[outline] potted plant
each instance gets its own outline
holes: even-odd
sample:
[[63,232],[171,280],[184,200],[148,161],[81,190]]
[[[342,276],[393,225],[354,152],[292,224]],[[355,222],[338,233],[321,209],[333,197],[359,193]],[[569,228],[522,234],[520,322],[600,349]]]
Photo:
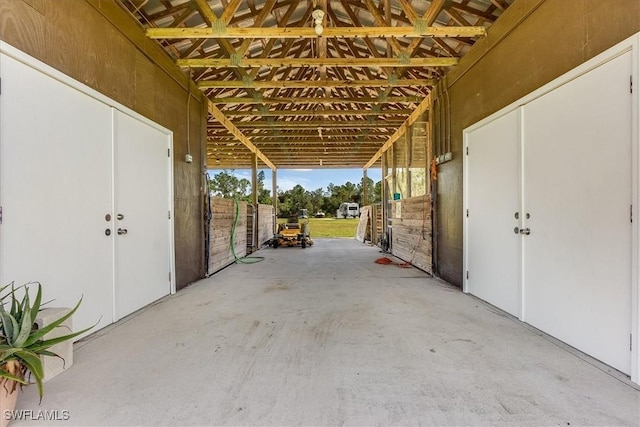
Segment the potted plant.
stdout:
[[[61,357],[48,349],[52,346],[71,339],[90,330],[93,326],[80,331],[49,339],[44,339],[47,334],[61,325],[75,313],[83,298],[66,314],[42,328],[38,328],[35,322],[36,317],[42,306],[42,289],[40,283],[32,282],[16,288],[13,283],[0,288],[0,401],[13,403],[13,407],[2,407],[3,411],[0,415],[0,423],[6,421],[4,411],[13,409],[17,398],[18,388],[29,383],[28,379],[33,379],[37,385],[39,396],[42,401],[44,371],[41,356]],[[33,285],[37,287],[36,294],[33,303],[30,297],[30,289]]]

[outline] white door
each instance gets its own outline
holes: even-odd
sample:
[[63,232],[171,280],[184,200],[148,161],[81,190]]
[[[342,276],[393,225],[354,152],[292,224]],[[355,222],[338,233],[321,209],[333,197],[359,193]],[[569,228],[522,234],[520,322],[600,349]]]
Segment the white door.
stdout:
[[467,165],[466,186],[468,216],[467,220],[467,259],[466,268],[469,273],[465,290],[516,316],[520,316],[520,235],[513,231],[519,229],[521,215],[520,184],[521,180],[520,167],[520,110],[515,110],[467,134],[465,140],[470,153],[466,158]]
[[113,322],[113,235],[107,236],[105,230],[111,229],[111,223],[104,218],[111,210],[111,112],[108,106],[65,84],[3,53],[0,57],[0,71],[2,79],[2,92],[0,96],[0,204],[2,208],[2,223],[0,227],[0,284],[40,281],[43,287],[44,300],[55,298],[50,307],[71,307],[84,295],[83,303],[73,319],[74,328],[78,330],[100,321],[99,328]]
[[626,373],[630,372],[631,283],[631,236],[630,208],[632,197],[631,95],[629,89],[632,54],[628,52],[606,63],[529,103],[524,108],[524,154],[525,210],[532,217],[524,223],[532,232],[524,238],[524,287],[525,321]]
[[170,221],[169,217],[171,195],[170,174],[171,160],[168,154],[171,144],[171,136],[150,125],[114,109],[115,145],[114,181],[115,193],[115,208],[116,275],[115,279],[116,295],[116,319],[121,318],[171,292],[170,274],[171,265],[170,246]]

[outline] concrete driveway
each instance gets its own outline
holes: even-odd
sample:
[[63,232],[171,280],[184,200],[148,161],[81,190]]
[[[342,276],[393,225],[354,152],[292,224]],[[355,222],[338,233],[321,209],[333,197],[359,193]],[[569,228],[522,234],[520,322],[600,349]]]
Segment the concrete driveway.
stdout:
[[621,374],[535,330],[495,308],[415,269],[373,263],[381,254],[378,249],[349,239],[319,239],[312,248],[266,248],[254,254],[266,258],[261,263],[233,265],[75,344],[74,367],[45,384],[45,397],[39,406],[35,387],[27,387],[17,409],[68,415],[68,421],[16,421],[11,425],[117,426],[263,425],[267,426],[478,425],[640,425],[640,392]]

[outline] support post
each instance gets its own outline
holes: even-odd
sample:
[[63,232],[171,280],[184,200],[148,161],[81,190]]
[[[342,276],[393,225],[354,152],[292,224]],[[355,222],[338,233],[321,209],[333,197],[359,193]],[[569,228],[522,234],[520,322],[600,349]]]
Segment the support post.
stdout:
[[257,250],[258,246],[258,228],[259,224],[258,211],[258,182],[257,178],[258,158],[256,153],[252,153],[251,157],[252,165],[252,173],[251,177],[252,187],[252,203],[254,207],[254,225],[252,228],[252,242],[251,246],[253,251]]
[[274,214],[273,229],[274,235],[277,231],[277,223],[278,205],[277,182],[277,169],[272,169],[272,202]]
[[363,169],[363,199],[361,204],[364,206],[369,204],[368,201],[368,193],[369,189],[368,188],[367,169]]

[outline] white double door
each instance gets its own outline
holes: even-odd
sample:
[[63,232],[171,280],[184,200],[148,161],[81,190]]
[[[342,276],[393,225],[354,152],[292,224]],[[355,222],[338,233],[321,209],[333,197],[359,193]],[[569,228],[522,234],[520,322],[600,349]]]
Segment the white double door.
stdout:
[[465,290],[520,318],[524,321],[626,373],[631,371],[630,335],[632,330],[632,227],[631,216],[633,189],[632,98],[628,78],[632,73],[632,52],[625,52],[481,126],[473,127],[464,135],[469,152],[466,163],[466,271]]
[[38,281],[42,283],[45,300],[53,300],[49,305],[71,307],[82,297],[83,301],[73,320],[76,331],[99,321],[98,328],[105,326],[170,292],[171,251],[171,161],[168,150],[171,146],[171,133],[123,109],[116,108],[111,101],[3,43],[0,57],[0,76],[2,80],[0,99],[0,205],[2,209],[2,221],[0,225],[0,284]]

